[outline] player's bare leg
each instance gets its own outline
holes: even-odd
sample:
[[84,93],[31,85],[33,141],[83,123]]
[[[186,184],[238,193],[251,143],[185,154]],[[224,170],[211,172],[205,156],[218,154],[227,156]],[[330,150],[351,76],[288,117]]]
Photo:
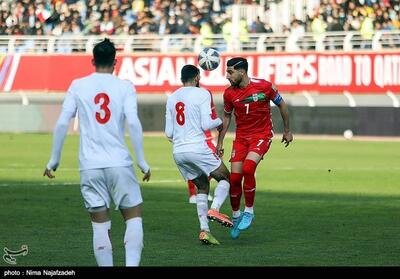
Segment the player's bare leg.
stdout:
[[220,243],[210,234],[210,229],[208,225],[208,220],[207,216],[208,208],[209,181],[207,175],[203,174],[198,177],[192,180],[195,185],[196,185],[198,189],[198,193],[196,198],[197,210],[200,226],[200,230],[199,239],[202,243],[207,244],[213,244],[217,245]]
[[98,266],[113,266],[112,244],[111,243],[110,237],[111,223],[108,209],[104,206],[105,207],[91,208],[90,207],[89,212],[91,219],[92,223],[93,235],[93,247],[94,253]]
[[212,177],[219,182],[215,190],[214,195],[214,199],[211,208],[208,212],[208,218],[213,221],[215,220],[224,226],[231,227],[234,225],[228,216],[219,212],[220,208],[226,199],[228,195],[230,186],[229,181],[229,172],[222,160],[220,165],[217,169],[210,173],[211,178]]
[[125,221],[126,225],[126,229],[124,237],[125,252],[126,266],[139,266],[142,251],[143,247],[143,230],[141,212],[141,204],[134,207],[124,208],[120,208],[121,213]]
[[248,229],[251,225],[252,221],[254,218],[254,208],[253,210],[255,196],[256,186],[255,174],[256,168],[258,164],[263,157],[255,152],[249,152],[249,153],[243,163],[242,168],[243,177],[244,177],[243,187],[245,199],[245,209],[242,217],[238,227],[239,230],[244,230]]

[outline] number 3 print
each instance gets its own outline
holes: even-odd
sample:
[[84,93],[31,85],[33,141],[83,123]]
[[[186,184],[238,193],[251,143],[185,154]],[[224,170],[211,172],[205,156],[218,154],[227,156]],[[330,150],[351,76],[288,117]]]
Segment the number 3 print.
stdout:
[[[95,104],[99,104],[101,101],[100,110],[103,111],[104,111],[104,113],[96,112],[96,119],[100,124],[104,124],[108,122],[111,116],[111,112],[108,106],[110,102],[109,96],[105,93],[100,93],[96,95],[94,99]],[[102,116],[103,114],[103,118]]]

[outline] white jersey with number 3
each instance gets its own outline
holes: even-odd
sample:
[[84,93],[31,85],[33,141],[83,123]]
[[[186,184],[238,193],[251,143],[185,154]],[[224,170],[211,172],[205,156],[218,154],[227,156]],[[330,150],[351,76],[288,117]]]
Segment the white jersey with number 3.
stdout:
[[112,74],[102,73],[94,73],[86,77],[74,80],[69,88],[63,104],[63,111],[74,115],[78,109],[80,136],[80,140],[79,161],[81,170],[100,168],[128,166],[132,165],[133,161],[125,143],[125,123],[126,115],[137,115],[137,105],[136,94],[134,86],[131,82],[120,79]]
[[166,108],[166,120],[165,133],[167,137],[172,139],[173,143],[173,153],[189,152],[196,153],[202,153],[209,148],[206,143],[206,139],[204,131],[215,128],[223,122],[219,118],[212,120],[211,118],[211,95],[207,90],[196,87],[182,87],[174,92],[171,96],[168,97]]

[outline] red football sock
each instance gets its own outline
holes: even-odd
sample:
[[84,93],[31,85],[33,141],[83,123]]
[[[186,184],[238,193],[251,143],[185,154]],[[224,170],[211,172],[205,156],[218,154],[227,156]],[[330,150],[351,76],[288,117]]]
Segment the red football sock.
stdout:
[[197,194],[196,192],[196,188],[195,184],[191,181],[189,179],[188,184],[189,196],[192,196]]
[[243,174],[238,173],[231,173],[230,176],[230,198],[231,206],[233,211],[236,211],[240,209],[240,202],[242,194],[242,184],[241,186]]
[[244,187],[243,185],[244,191],[245,201],[246,207],[253,207],[255,197],[256,183],[255,177],[254,175],[256,170],[257,164],[257,163],[251,160],[246,159],[244,162],[242,170],[243,170],[244,182]]

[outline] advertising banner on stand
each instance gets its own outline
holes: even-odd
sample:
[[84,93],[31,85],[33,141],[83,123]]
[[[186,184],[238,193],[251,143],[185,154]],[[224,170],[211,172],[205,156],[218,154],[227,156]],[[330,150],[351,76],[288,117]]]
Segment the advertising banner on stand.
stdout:
[[[341,93],[345,91],[355,94],[371,93],[375,94],[390,91],[396,94],[400,93],[400,52],[328,52],[324,53],[314,52],[304,53],[279,53],[221,54],[221,65],[214,71],[202,71],[201,85],[215,93],[221,93],[229,84],[226,78],[226,60],[239,55],[248,59],[249,65],[248,75],[252,77],[265,79],[272,82],[280,91],[288,93],[306,90],[311,92],[326,93]],[[40,92],[66,92],[70,83],[74,79],[82,77],[94,71],[91,54],[79,54],[25,55],[15,54],[0,56],[0,91],[13,92],[19,91]],[[186,64],[197,64],[197,56],[193,54],[164,54],[142,53],[140,54],[118,54],[115,75],[125,79],[131,80],[136,87],[138,93],[166,93],[174,91],[181,85],[180,76],[180,70]]]

